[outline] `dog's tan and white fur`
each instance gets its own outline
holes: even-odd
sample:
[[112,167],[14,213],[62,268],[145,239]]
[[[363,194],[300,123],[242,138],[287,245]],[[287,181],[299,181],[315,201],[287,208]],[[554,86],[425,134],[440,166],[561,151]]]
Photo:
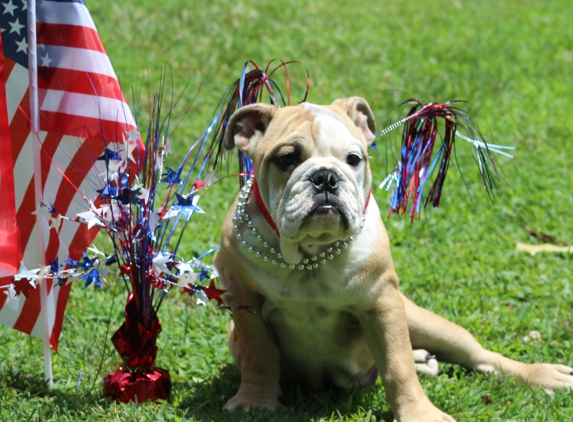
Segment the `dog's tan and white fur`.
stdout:
[[[225,404],[227,409],[258,407],[276,408],[281,391],[279,384],[302,382],[318,389],[330,384],[345,387],[368,384],[380,373],[392,411],[398,421],[453,421],[451,417],[438,410],[427,398],[418,380],[416,369],[431,373],[437,370],[429,352],[444,360],[483,372],[501,371],[521,377],[531,384],[551,389],[573,386],[573,369],[562,365],[519,363],[485,349],[464,329],[414,304],[400,293],[390,250],[390,243],[375,200],[370,196],[372,181],[367,149],[375,132],[375,121],[369,106],[363,98],[353,97],[322,106],[304,103],[294,107],[278,108],[272,105],[256,104],[241,108],[230,118],[225,141],[227,148],[238,147],[253,160],[260,196],[280,232],[279,237],[265,219],[251,192],[244,208],[255,232],[246,223],[233,221],[237,205],[236,200],[223,226],[222,244],[215,261],[229,299],[242,307],[233,307],[233,321],[229,341],[233,357],[241,372],[239,392]],[[304,260],[314,256],[316,262],[323,259],[325,251],[336,241],[345,241],[349,246],[316,269],[298,270]],[[283,258],[262,259],[267,247],[281,252]]]

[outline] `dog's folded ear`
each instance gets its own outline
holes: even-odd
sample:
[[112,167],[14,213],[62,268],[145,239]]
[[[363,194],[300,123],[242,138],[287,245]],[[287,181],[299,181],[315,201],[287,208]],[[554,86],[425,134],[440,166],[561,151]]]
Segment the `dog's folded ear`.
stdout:
[[360,97],[355,96],[347,98],[335,100],[331,105],[345,108],[349,117],[362,132],[367,142],[369,143],[374,142],[376,130],[376,124],[374,116],[370,107],[367,101]]
[[268,126],[277,107],[273,105],[260,103],[257,103],[245,106],[236,111],[231,117],[227,125],[224,138],[224,142],[225,148],[229,150],[236,146],[244,152],[246,152],[248,145],[259,137],[263,136]]

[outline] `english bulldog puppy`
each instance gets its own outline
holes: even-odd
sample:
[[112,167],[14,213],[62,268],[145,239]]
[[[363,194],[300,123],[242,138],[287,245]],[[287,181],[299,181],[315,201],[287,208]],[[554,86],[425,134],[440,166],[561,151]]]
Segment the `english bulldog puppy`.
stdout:
[[372,177],[368,159],[368,147],[375,137],[375,120],[367,101],[357,96],[322,106],[307,103],[282,108],[260,103],[241,108],[230,119],[224,141],[227,149],[237,147],[251,158],[254,164],[254,176],[246,183],[224,222],[221,248],[214,261],[227,292],[227,298],[235,304],[229,342],[234,360],[241,372],[239,392],[225,404],[225,409],[265,407],[274,410],[279,403],[280,385],[304,383],[317,390],[330,385],[345,387],[372,383],[380,373],[388,400],[397,421],[454,421],[429,401],[420,385],[416,370],[436,374],[437,366],[431,355],[482,372],[503,372],[521,377],[531,384],[551,389],[573,386],[573,369],[562,365],[520,363],[485,349],[466,330],[414,304],[398,291],[398,279],[391,256],[389,239],[372,192]]

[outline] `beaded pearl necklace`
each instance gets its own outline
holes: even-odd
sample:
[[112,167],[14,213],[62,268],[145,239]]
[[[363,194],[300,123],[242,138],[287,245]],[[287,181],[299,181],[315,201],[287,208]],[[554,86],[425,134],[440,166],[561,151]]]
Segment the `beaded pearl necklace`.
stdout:
[[[342,250],[348,248],[350,242],[354,240],[352,235],[345,241],[338,240],[331,245],[324,251],[320,253],[303,259],[299,265],[286,263],[283,258],[282,254],[263,240],[246,211],[246,205],[253,183],[253,179],[249,178],[241,190],[237,204],[236,213],[233,218],[234,230],[238,232],[240,224],[246,223],[248,227],[264,250],[263,252],[257,250],[248,244],[241,233],[237,233],[236,236],[242,247],[257,258],[270,263],[281,268],[287,268],[291,270],[314,270],[334,259],[335,255],[341,254]],[[364,215],[360,227],[363,228],[365,217]]]

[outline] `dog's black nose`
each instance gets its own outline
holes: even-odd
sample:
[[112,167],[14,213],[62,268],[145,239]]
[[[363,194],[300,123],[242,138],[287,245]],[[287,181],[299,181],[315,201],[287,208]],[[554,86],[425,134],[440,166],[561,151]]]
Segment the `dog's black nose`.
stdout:
[[318,191],[321,192],[325,191],[329,193],[335,193],[338,187],[339,178],[335,173],[329,170],[320,170],[315,173],[310,179],[313,184]]

